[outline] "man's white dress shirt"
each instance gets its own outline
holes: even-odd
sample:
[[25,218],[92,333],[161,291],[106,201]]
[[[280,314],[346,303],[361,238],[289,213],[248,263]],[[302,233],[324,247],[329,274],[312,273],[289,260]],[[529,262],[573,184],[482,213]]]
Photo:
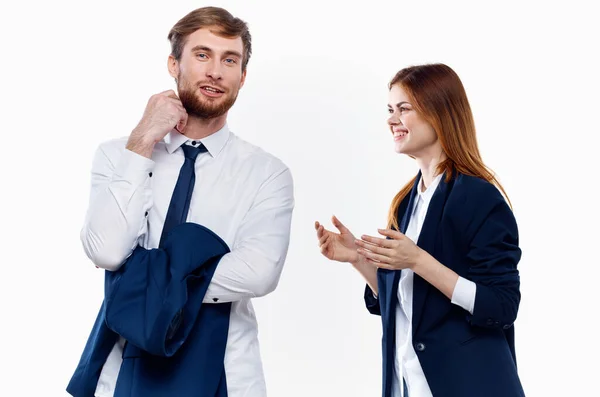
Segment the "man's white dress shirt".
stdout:
[[[86,254],[98,267],[113,271],[119,268],[138,244],[147,249],[158,247],[163,225],[170,201],[184,159],[182,143],[197,146],[202,142],[208,151],[199,155],[195,163],[195,183],[187,221],[200,224],[212,230],[227,243],[231,251],[220,260],[204,299],[205,304],[232,302],[231,316],[224,362],[226,372],[228,395],[232,397],[265,397],[266,391],[257,333],[257,322],[250,298],[263,296],[273,291],[278,283],[288,249],[291,221],[294,204],[292,176],[287,166],[276,157],[236,136],[226,126],[206,138],[194,141],[175,131],[168,134],[162,142],[156,143],[151,160],[126,149],[127,137],[102,143],[96,152],[92,168],[92,183],[89,207],[81,234],[81,238]],[[121,362],[124,341],[122,337],[114,347],[101,372],[95,395],[99,397],[112,397]]]
[[[396,340],[395,373],[391,394],[395,397],[403,396],[403,380],[406,381],[410,397],[431,397],[432,394],[413,346],[412,337],[412,316],[414,271],[406,269],[401,272],[397,296],[399,303],[396,307]],[[417,243],[432,197],[442,178],[442,173],[434,179],[430,185],[423,192],[423,180],[419,181],[419,188],[405,235],[413,241]],[[457,304],[472,313],[475,299],[476,285],[471,281],[459,277],[452,296],[452,303]]]

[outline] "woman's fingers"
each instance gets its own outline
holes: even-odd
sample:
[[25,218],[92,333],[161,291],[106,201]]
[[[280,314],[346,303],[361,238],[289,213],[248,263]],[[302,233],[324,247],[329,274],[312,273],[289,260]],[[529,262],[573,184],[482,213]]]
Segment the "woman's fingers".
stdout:
[[333,216],[332,217],[332,222],[335,227],[342,233],[350,233],[350,232],[335,215]]
[[358,246],[371,252],[373,252],[377,254],[388,256],[391,254],[391,250],[388,248],[381,247],[381,246],[360,240],[356,239],[355,242]]
[[323,234],[319,240],[319,246],[321,246],[325,244],[328,240],[329,239],[329,235],[328,234]]
[[393,247],[395,243],[394,240],[384,239],[367,235],[362,235],[361,238],[362,240],[372,244],[374,244],[382,247],[391,248]]
[[374,252],[367,250],[363,248],[359,248],[357,252],[361,254],[364,256],[369,259],[372,259],[383,264],[389,264],[389,257],[384,255],[378,254]]

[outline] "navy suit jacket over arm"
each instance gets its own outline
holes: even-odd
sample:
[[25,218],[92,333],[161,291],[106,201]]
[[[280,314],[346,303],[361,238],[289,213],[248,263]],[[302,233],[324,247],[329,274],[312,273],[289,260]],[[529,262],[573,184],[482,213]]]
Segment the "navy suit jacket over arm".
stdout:
[[117,272],[105,272],[105,298],[77,368],[67,388],[68,393],[76,397],[93,397],[101,370],[112,348],[120,335],[127,340],[114,397],[150,397],[167,395],[209,397],[226,396],[226,382],[223,362],[227,337],[231,304],[202,304],[204,297],[220,258],[229,251],[227,244],[209,229],[196,224],[185,223],[172,228],[161,249],[145,249],[138,246]]

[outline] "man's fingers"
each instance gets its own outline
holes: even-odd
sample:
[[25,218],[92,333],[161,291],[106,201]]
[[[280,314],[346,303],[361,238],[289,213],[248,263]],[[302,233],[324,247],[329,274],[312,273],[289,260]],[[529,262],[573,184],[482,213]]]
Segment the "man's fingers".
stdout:
[[170,97],[166,97],[165,100],[179,107],[183,108],[183,105],[181,101],[178,97],[168,96]]
[[170,89],[162,92],[157,95],[162,96],[166,96],[172,98],[179,99],[177,95],[174,90]]
[[188,120],[188,116],[187,112],[184,111],[186,110],[180,110],[179,120],[175,127],[175,128],[178,132],[183,133],[183,129],[184,130]]

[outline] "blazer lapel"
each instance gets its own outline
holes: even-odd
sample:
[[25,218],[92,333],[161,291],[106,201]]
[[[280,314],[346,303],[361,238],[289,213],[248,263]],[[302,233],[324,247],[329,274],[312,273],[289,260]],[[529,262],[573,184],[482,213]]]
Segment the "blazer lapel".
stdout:
[[[383,345],[384,352],[383,361],[383,372],[384,386],[383,395],[390,396],[392,392],[391,387],[394,374],[395,340],[396,331],[395,328],[395,322],[396,306],[398,302],[397,294],[401,271],[384,269],[379,268],[377,271],[380,294],[384,332]],[[405,233],[409,222],[412,207],[416,196],[415,183],[406,204],[404,202],[400,204],[396,215],[398,220],[400,232]],[[416,179],[418,183],[420,175],[420,171]]]
[[402,219],[399,223],[401,233],[405,234],[407,229],[412,212],[414,206],[414,202],[416,197],[420,179],[421,177],[421,171],[419,171],[416,178],[410,193],[408,204],[404,209],[402,205],[399,206],[397,215],[397,219]]
[[[445,181],[445,172],[438,186],[431,199],[417,243],[418,246],[432,255],[435,253],[437,238],[438,240],[439,223],[441,219],[448,194],[454,181],[454,177],[447,184]],[[413,337],[419,325],[423,311],[423,307],[430,289],[431,285],[417,274],[414,274],[413,299]]]
[[[395,324],[395,312],[397,297],[398,286],[401,274],[401,271],[388,270],[384,269],[378,269],[378,272],[381,272],[385,281],[385,307],[388,307],[386,320],[387,324]],[[409,199],[406,206],[400,205],[398,209],[397,217],[400,221],[399,224],[400,232],[404,234],[407,229],[414,204],[419,180],[420,180],[421,172],[419,171],[416,180],[410,193]],[[395,335],[395,331],[391,333]]]

